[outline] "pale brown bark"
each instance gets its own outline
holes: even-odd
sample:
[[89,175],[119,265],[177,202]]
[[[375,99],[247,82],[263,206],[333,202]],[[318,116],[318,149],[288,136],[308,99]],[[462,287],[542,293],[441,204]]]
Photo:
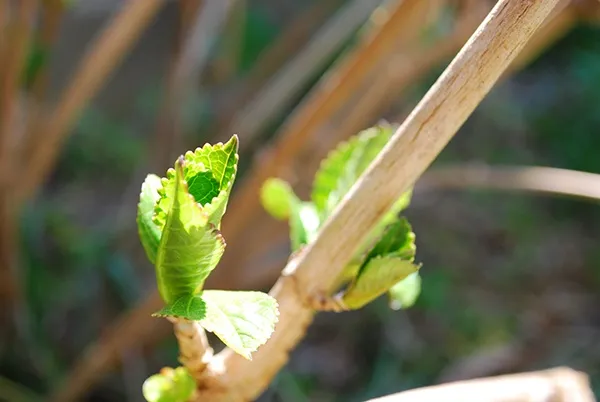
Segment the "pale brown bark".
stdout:
[[280,320],[271,339],[253,355],[253,361],[246,360],[227,349],[219,354],[208,364],[213,376],[220,378],[221,389],[205,389],[196,400],[227,401],[245,401],[254,399],[267,387],[273,377],[285,363],[289,352],[301,339],[314,311],[307,306],[306,300],[329,290],[374,223],[378,221],[402,194],[409,189],[445,146],[514,59],[559,0],[505,0],[499,2],[416,108],[394,134],[384,149],[346,196],[322,229],[318,238],[289,263],[271,292],[280,304]]

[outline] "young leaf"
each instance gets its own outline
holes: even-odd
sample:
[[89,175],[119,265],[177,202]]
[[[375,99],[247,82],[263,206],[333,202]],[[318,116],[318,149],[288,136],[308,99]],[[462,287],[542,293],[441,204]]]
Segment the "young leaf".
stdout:
[[416,248],[414,244],[414,234],[408,222],[402,218],[387,227],[383,235],[367,255],[355,278],[343,295],[343,300],[350,309],[359,308],[378,297],[411,274],[418,271],[419,266],[413,264]]
[[194,152],[189,151],[185,155],[186,166],[185,173],[185,179],[188,183],[189,191],[198,203],[202,205],[209,218],[209,222],[219,228],[221,220],[225,212],[230,193],[235,179],[239,157],[237,153],[238,149],[238,138],[235,134],[226,144],[218,143],[214,145],[206,144],[201,148],[197,148]]
[[385,256],[393,253],[393,254],[406,260],[413,261],[416,253],[415,239],[415,235],[412,230],[411,226],[405,218],[397,218],[396,221],[386,227],[385,231],[377,242],[372,248],[365,259],[365,264],[370,259],[379,256]]
[[389,256],[377,257],[371,259],[363,269],[363,271],[350,286],[344,294],[342,299],[346,306],[351,309],[358,309],[370,302],[389,290],[395,284],[409,276],[411,274],[418,271],[419,267],[411,262],[390,254]]
[[409,308],[416,302],[421,290],[421,278],[418,272],[415,272],[393,286],[389,291],[389,296],[390,300],[389,302],[390,308],[396,310]]
[[281,220],[289,218],[291,213],[291,208],[290,204],[295,201],[297,197],[288,183],[278,178],[269,178],[262,184],[260,195],[261,202],[265,210],[276,219]]
[[302,245],[306,245],[316,237],[320,224],[320,220],[317,212],[314,206],[311,202],[304,202],[299,199],[293,191],[287,182],[280,179],[270,178],[263,185],[261,192],[261,200],[264,208],[273,216],[278,219],[289,219],[291,246],[293,251],[298,250]]
[[268,340],[272,333],[278,317],[277,301],[266,293],[251,291],[231,291],[207,290],[202,293],[202,297],[206,305],[206,317],[199,322],[206,330],[214,333],[228,346],[236,352],[247,359],[251,360],[251,353],[255,351]]
[[157,255],[155,264],[158,287],[161,295],[166,304],[171,305],[183,296],[198,294],[202,289],[205,280],[209,274],[217,265],[225,249],[225,243],[221,235],[212,224],[208,223],[205,213],[188,192],[186,183],[183,178],[184,160],[180,157],[176,163],[173,175],[173,179],[168,181],[167,187],[162,189],[164,193],[164,199],[170,200],[169,211],[166,218]]
[[199,321],[206,317],[206,304],[200,295],[187,294],[179,298],[159,311],[152,315],[156,317],[167,317],[184,318],[193,321]]
[[387,125],[380,125],[361,132],[346,142],[340,144],[321,164],[320,168],[315,177],[311,197],[322,219],[328,216],[351,188],[360,176],[375,158],[388,141],[392,134],[392,127]]
[[144,398],[149,402],[186,402],[191,398],[196,388],[196,384],[193,378],[184,367],[179,367],[175,369],[164,367],[161,372],[150,377],[144,382],[142,389]]
[[[186,153],[184,159],[183,178],[188,184],[188,191],[201,208],[208,222],[219,228],[222,216],[225,212],[228,200],[235,178],[237,167],[238,157],[237,153],[238,145],[237,136],[233,136],[226,144],[219,143],[214,145],[206,144],[201,148]],[[175,179],[175,169],[169,169],[165,178],[161,179],[162,187],[159,191],[160,197],[155,207],[155,214],[153,220],[160,229],[164,226],[172,204],[167,195],[170,188],[174,187]]]
[[137,220],[139,236],[144,249],[148,258],[153,265],[155,262],[161,235],[161,229],[153,222],[152,217],[154,213],[154,207],[160,197],[158,190],[162,187],[160,178],[156,175],[150,174],[146,178],[141,188],[140,201],[138,205]]

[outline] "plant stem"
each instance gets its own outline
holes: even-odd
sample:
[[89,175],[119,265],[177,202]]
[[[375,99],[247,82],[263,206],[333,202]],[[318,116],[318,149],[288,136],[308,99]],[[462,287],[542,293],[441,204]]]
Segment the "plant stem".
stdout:
[[[307,246],[297,258],[292,259],[271,291],[271,295],[277,299],[280,307],[280,320],[271,339],[254,354],[251,363],[227,349],[219,354],[209,364],[211,371],[214,363],[215,377],[225,367],[224,391],[208,389],[200,393],[197,400],[226,401],[254,400],[268,385],[274,376],[287,361],[289,351],[299,342],[314,313],[307,305],[306,300],[328,291],[362,242],[375,222],[379,221],[401,195],[408,190],[447,144],[553,9],[558,0],[500,0],[438,80],[392,137],[384,149],[352,188],[323,227],[315,242]],[[401,4],[410,7],[421,0],[404,0]]]
[[203,380],[206,368],[208,363],[213,356],[213,350],[210,346],[204,330],[198,323],[179,319],[169,319],[174,325],[174,331],[179,345],[180,357],[180,361],[188,370],[198,383]]

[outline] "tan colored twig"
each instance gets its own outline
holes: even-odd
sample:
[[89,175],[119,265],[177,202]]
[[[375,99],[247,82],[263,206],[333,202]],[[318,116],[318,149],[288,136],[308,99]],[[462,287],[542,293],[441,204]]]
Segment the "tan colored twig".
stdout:
[[215,37],[220,31],[225,21],[231,6],[234,0],[204,0],[202,7],[196,8],[196,15],[190,21],[184,21],[184,24],[189,24],[188,33],[180,50],[177,55],[169,80],[161,114],[157,126],[157,132],[155,146],[155,152],[159,156],[155,167],[162,170],[169,163],[176,158],[176,154],[183,152],[182,147],[183,143],[182,134],[182,114],[184,106],[199,84],[199,77],[208,60],[210,46]]
[[0,211],[0,302],[4,307],[0,324],[9,329],[8,318],[3,315],[14,313],[14,319],[19,317],[18,310],[22,301],[17,269],[18,248],[17,243],[17,219],[13,207],[14,170],[18,161],[15,154],[16,139],[20,136],[22,129],[18,113],[22,111],[20,81],[31,39],[37,10],[37,2],[33,0],[24,0],[19,2],[13,15],[7,21],[3,19],[8,17],[8,4],[3,4],[0,26],[4,30],[0,35],[5,36],[0,60]]
[[0,181],[4,182],[11,176],[12,162],[14,158],[14,149],[17,127],[16,120],[20,99],[20,81],[30,43],[32,37],[33,27],[37,11],[37,0],[23,0],[18,3],[14,17],[7,21],[3,35],[6,35],[4,52],[0,61],[2,65],[0,80]]
[[553,369],[529,373],[515,374],[457,382],[416,389],[370,400],[369,402],[436,402],[440,401],[455,402],[589,402],[596,402],[589,385],[589,380],[586,374],[564,367]]
[[322,25],[342,0],[328,0],[315,2],[289,25],[287,29],[275,39],[274,43],[259,55],[258,59],[252,68],[246,75],[241,83],[237,85],[233,96],[224,96],[223,104],[219,106],[216,124],[216,129],[211,131],[219,133],[216,138],[226,139],[230,135],[229,128],[232,116],[238,111],[242,109],[253,96],[258,93],[267,80],[276,74],[284,63],[294,54],[300,50],[314,32],[316,28]]
[[202,379],[208,363],[213,356],[213,350],[210,346],[204,330],[199,323],[176,319],[171,319],[178,342],[179,347],[180,361],[188,370],[193,377],[198,381]]
[[[223,230],[230,244],[235,244],[238,232],[230,233],[228,226],[247,227],[253,211],[261,208],[258,195],[263,182],[270,176],[282,176],[282,167],[288,166],[293,157],[301,150],[303,144],[345,104],[347,97],[360,87],[363,80],[382,59],[388,56],[401,37],[408,37],[418,34],[412,30],[409,21],[422,15],[424,9],[429,9],[427,2],[416,0],[404,0],[394,4],[386,22],[368,36],[356,49],[337,65],[335,69],[322,79],[318,86],[286,122],[271,148],[265,150],[260,160],[256,161],[247,179],[239,183],[223,223]],[[228,270],[227,275],[235,275],[235,273]],[[222,275],[217,270],[213,275]]]
[[61,146],[70,131],[78,116],[114,69],[144,30],[163,4],[165,0],[147,0],[141,1],[129,0],[99,36],[87,54],[81,62],[75,75],[62,95],[58,104],[54,110],[49,116],[49,120],[40,133],[32,137],[25,147],[27,153],[26,162],[26,168],[19,186],[16,190],[16,199],[21,200],[26,199],[34,193],[53,167]]
[[232,80],[236,73],[242,51],[244,29],[247,9],[248,7],[247,0],[236,0],[232,6],[229,17],[224,25],[221,45],[213,63],[213,73],[214,83],[219,84],[223,84]]
[[449,141],[548,15],[558,0],[502,0],[496,6],[431,89],[395,133],[379,155],[350,191],[323,227],[315,242],[307,246],[297,258],[292,259],[271,291],[280,304],[280,319],[272,338],[255,353],[251,363],[227,349],[217,355],[208,366],[213,375],[221,380],[222,389],[201,390],[197,400],[226,401],[244,401],[254,399],[266,388],[273,377],[287,361],[289,351],[299,342],[312,319],[313,312],[307,305],[306,300],[329,290],[373,224],[379,220],[393,204],[419,177]]
[[454,166],[438,167],[423,175],[417,184],[416,191],[424,191],[440,189],[465,188],[474,188],[539,192],[543,192],[593,200],[600,200],[600,175],[592,173],[550,167],[463,165]]
[[486,15],[489,9],[484,3],[478,2],[477,6],[469,9],[456,21],[453,31],[426,49],[419,47],[410,51],[401,52],[395,56],[385,65],[383,70],[377,73],[369,84],[347,111],[338,118],[339,124],[332,124],[331,132],[332,142],[336,143],[346,139],[365,128],[381,115],[386,108],[390,107],[394,100],[399,99],[407,88],[419,80],[422,76],[454,55],[466,41]]
[[256,101],[251,102],[235,116],[229,128],[222,135],[227,137],[231,133],[239,133],[241,140],[240,145],[246,146],[251,143],[254,138],[262,132],[267,125],[287,107],[297,93],[315,73],[348,39],[364,22],[377,6],[379,1],[366,2],[361,0],[354,0],[333,16],[329,22],[316,34],[314,39],[292,60],[283,67],[273,78],[256,96]]

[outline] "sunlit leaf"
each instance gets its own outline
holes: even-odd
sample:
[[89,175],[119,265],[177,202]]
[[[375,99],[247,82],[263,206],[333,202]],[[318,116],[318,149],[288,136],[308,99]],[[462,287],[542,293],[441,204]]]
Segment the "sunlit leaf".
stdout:
[[415,236],[411,226],[405,218],[397,218],[396,221],[386,227],[378,242],[372,247],[365,260],[365,262],[372,258],[379,256],[385,256],[393,253],[395,255],[406,260],[413,261],[416,253]]
[[163,189],[164,193],[164,198],[171,201],[163,230],[155,264],[158,287],[161,295],[166,304],[170,305],[183,296],[200,293],[205,280],[209,274],[217,265],[225,249],[225,242],[216,228],[211,224],[207,222],[207,218],[200,206],[188,192],[186,183],[183,178],[184,161],[181,157],[176,163],[172,178]]
[[272,215],[278,219],[289,219],[291,245],[293,252],[315,239],[320,226],[320,219],[315,207],[311,202],[304,202],[299,199],[293,191],[287,182],[280,179],[272,178],[266,181],[261,190],[261,200],[264,208]]
[[355,309],[362,307],[386,292],[397,283],[418,270],[418,266],[397,256],[391,255],[390,256],[376,257],[370,260],[363,269],[363,271],[350,286],[344,294],[342,299],[348,308]]
[[140,200],[138,206],[137,221],[139,236],[148,258],[153,265],[155,262],[161,235],[161,230],[152,220],[155,205],[160,197],[158,190],[162,187],[160,178],[155,175],[151,174],[146,177],[141,189]]
[[346,142],[342,143],[323,160],[314,180],[311,197],[321,217],[327,217],[333,210],[387,143],[392,135],[392,127],[387,125],[380,125],[361,132]]
[[389,291],[389,307],[395,310],[406,309],[414,305],[421,291],[421,278],[418,272],[415,272],[393,286]]
[[266,211],[275,218],[281,220],[289,218],[291,212],[291,208],[290,204],[295,201],[297,197],[288,183],[278,178],[268,178],[263,184],[261,188],[260,198],[263,206]]
[[[188,151],[184,157],[183,177],[188,186],[188,191],[201,208],[208,222],[219,228],[222,216],[225,212],[230,193],[234,182],[237,168],[238,157],[237,153],[238,145],[237,136],[233,136],[226,144],[219,143],[214,145],[206,144],[201,148],[197,148],[194,152]],[[174,186],[175,174],[174,169],[169,169],[165,178],[161,179],[162,187],[159,191],[160,197],[155,208],[154,221],[159,228],[163,227],[172,204],[166,194]]]
[[372,248],[366,257],[355,278],[343,295],[343,300],[349,308],[359,308],[383,294],[399,282],[404,280],[410,275],[418,271],[419,267],[413,263],[416,250],[414,242],[415,237],[411,227],[407,221],[402,218],[388,226],[379,240]]
[[195,390],[196,386],[195,382],[193,378],[184,367],[178,367],[174,369],[165,366],[159,374],[153,375],[146,380],[143,385],[142,390],[144,398],[149,402],[187,402],[192,396]]
[[206,317],[206,304],[200,295],[187,294],[179,298],[159,311],[153,314],[153,316],[160,317],[167,317],[184,318],[193,321],[199,321]]
[[236,175],[238,159],[238,138],[235,134],[226,144],[218,143],[214,145],[206,144],[201,148],[197,148],[194,152],[189,151],[185,155],[186,167],[184,171],[184,177],[188,184],[190,193],[203,207],[211,223],[219,228],[222,216],[224,215],[229,197]]
[[277,301],[272,297],[262,292],[246,291],[231,291],[207,290],[202,293],[202,298],[206,304],[206,317],[199,322],[206,330],[214,333],[228,346],[236,352],[247,359],[251,359],[251,353],[255,351],[269,339],[277,322],[278,312]]

